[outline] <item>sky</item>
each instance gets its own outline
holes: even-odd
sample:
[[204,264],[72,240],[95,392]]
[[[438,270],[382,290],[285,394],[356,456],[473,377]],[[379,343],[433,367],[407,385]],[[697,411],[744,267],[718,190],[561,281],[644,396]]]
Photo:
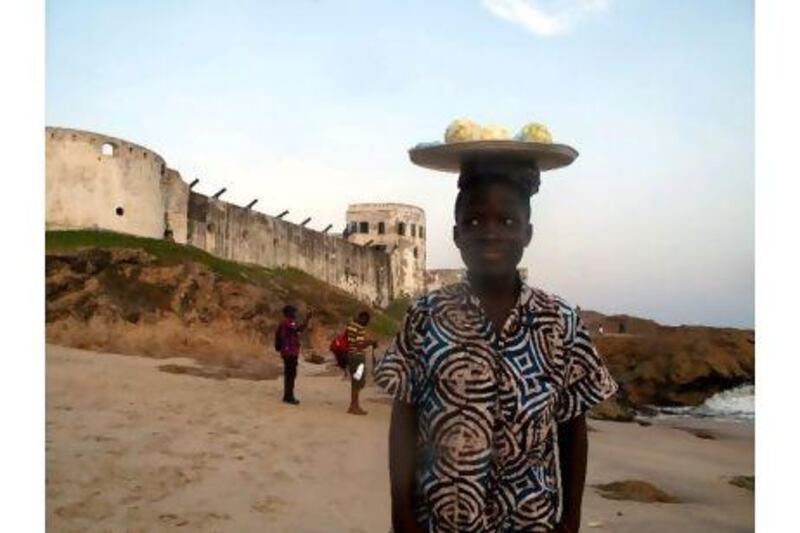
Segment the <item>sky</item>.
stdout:
[[543,174],[540,191],[532,200],[533,240],[522,259],[531,283],[586,309],[648,317],[663,323],[742,327],[754,326],[754,89],[752,0],[605,0],[299,1],[48,1],[46,5],[46,122],[120,137],[156,151],[187,180],[201,179],[195,189],[209,195],[226,186],[225,200],[240,205],[258,197],[257,210],[273,215],[288,208],[287,219],[298,223],[310,215],[312,228],[344,227],[346,205],[359,202],[399,202],[417,205],[427,212],[428,268],[455,268],[463,266],[451,238],[457,177],[412,166],[406,151],[418,142],[442,140],[447,124],[458,117],[506,127],[513,133],[529,121],[547,124],[555,142],[570,144],[581,153],[573,166]]

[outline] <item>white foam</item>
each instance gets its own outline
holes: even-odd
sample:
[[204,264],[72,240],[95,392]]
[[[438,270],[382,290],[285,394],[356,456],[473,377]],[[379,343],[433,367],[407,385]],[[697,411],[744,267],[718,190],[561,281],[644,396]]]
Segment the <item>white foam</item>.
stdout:
[[702,405],[695,407],[672,407],[656,408],[661,415],[672,416],[683,416],[707,418],[714,418],[740,420],[755,420],[755,387],[751,383],[720,392],[709,398]]
[[755,416],[755,388],[753,384],[741,386],[721,392],[709,398],[700,406],[696,409],[699,413],[727,418],[739,418],[752,420]]

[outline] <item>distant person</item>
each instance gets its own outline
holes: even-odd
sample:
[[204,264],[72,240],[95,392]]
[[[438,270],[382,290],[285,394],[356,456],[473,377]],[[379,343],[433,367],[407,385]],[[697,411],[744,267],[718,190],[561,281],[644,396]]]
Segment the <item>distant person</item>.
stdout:
[[598,332],[601,337],[604,333],[604,329],[602,325],[601,324],[598,328]]
[[307,313],[305,320],[302,324],[297,324],[297,309],[292,305],[286,305],[283,309],[283,318],[276,331],[275,340],[275,347],[282,357],[284,368],[284,389],[283,402],[295,405],[300,403],[295,396],[294,390],[300,347],[299,333],[307,328],[313,315],[313,309]]
[[348,324],[346,331],[348,350],[348,368],[351,379],[351,402],[347,412],[356,415],[364,415],[368,414],[359,406],[359,395],[366,382],[366,376],[365,349],[370,346],[374,348],[378,346],[376,340],[366,339],[366,327],[370,320],[370,313],[365,310],[359,313],[355,319]]

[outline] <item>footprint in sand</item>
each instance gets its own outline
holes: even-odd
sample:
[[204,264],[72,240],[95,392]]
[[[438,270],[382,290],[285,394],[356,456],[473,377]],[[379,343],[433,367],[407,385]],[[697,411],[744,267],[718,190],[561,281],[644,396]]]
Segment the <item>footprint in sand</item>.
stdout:
[[178,515],[169,513],[159,515],[159,520],[162,524],[169,525],[176,527],[181,527],[189,524],[189,521],[183,518]]
[[223,520],[230,520],[230,516],[226,513],[206,512],[189,512],[180,514],[170,513],[164,513],[159,515],[158,519],[162,524],[177,527],[183,527],[191,524],[193,529],[197,529],[211,522]]
[[289,474],[282,470],[277,470],[269,473],[269,477],[270,477],[277,481],[290,481],[294,478]]
[[87,499],[63,506],[55,508],[55,514],[60,517],[66,519],[88,519],[92,521],[99,521],[109,517],[113,514],[114,507],[107,502],[95,497],[91,497]]
[[148,496],[149,501],[154,502],[162,500],[177,490],[182,488],[199,479],[201,477],[195,473],[191,476],[182,469],[176,466],[162,466],[154,471],[150,472],[144,477],[143,493]]
[[287,507],[287,502],[275,496],[267,496],[260,499],[251,505],[251,507],[254,511],[265,514],[277,514]]

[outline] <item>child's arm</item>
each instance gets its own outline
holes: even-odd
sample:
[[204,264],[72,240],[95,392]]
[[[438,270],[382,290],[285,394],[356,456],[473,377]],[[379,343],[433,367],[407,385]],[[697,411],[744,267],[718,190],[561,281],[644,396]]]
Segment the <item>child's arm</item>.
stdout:
[[297,326],[296,331],[300,332],[304,330],[308,327],[310,322],[313,317],[313,310],[310,310],[307,314],[303,323]]
[[392,517],[393,533],[421,533],[421,529],[415,519],[413,496],[416,461],[417,435],[417,424],[416,409],[410,404],[396,399],[393,404],[389,435],[389,462],[392,508]]
[[588,449],[588,440],[585,416],[580,415],[563,423],[558,426],[559,458],[561,470],[563,503],[563,508],[561,521],[556,531],[566,533],[573,533],[579,530],[581,514],[581,509],[586,473]]

